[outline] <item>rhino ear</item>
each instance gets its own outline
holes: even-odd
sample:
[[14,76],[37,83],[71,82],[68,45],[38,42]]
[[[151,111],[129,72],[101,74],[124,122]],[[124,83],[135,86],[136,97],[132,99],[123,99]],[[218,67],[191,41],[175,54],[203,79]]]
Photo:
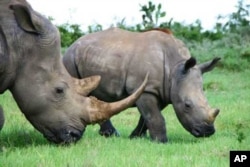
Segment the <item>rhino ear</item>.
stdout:
[[188,70],[196,65],[196,59],[192,57],[186,61],[184,67],[184,73],[188,72]]
[[41,30],[40,29],[39,18],[35,15],[33,9],[32,11],[31,7],[25,6],[18,4],[14,5],[10,5],[10,9],[12,9],[14,13],[16,19],[19,26],[25,31],[33,33],[40,34]]
[[203,73],[211,71],[215,66],[217,63],[221,58],[217,57],[212,60],[204,63],[203,63],[197,66],[200,68],[200,69],[202,73],[203,75]]

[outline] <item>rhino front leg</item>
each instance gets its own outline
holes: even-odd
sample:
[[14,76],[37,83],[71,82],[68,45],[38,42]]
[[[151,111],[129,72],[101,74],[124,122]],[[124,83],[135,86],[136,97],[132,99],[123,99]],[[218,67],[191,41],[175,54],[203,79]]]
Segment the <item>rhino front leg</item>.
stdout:
[[146,123],[143,117],[141,115],[138,123],[136,127],[130,135],[130,138],[142,137],[146,136],[146,134],[147,128]]
[[109,137],[114,135],[118,137],[121,135],[119,133],[112,124],[111,120],[107,120],[105,121],[104,122],[99,124],[100,126],[99,134],[102,136]]
[[4,116],[3,110],[1,106],[0,107],[0,130],[1,130],[4,124],[5,119]]
[[[165,121],[165,120],[161,113],[157,99],[154,95],[147,93],[145,93],[141,95],[141,97],[137,100],[136,104],[142,116],[145,121],[145,125],[143,125],[142,119],[140,119],[141,123],[140,125],[140,121],[137,127],[139,129],[143,129],[141,130],[146,131],[145,127],[146,128],[148,128],[151,139],[155,141],[164,143],[168,141],[167,136]],[[132,132],[134,132],[138,129],[136,129]],[[139,126],[142,125],[141,127]]]

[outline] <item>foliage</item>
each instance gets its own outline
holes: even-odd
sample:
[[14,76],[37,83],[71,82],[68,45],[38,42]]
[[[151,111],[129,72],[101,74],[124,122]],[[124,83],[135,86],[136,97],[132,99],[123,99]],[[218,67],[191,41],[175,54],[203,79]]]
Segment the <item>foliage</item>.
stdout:
[[[240,71],[247,68],[250,61],[250,25],[249,10],[250,4],[245,4],[243,0],[239,0],[235,11],[226,16],[218,16],[218,19],[213,30],[206,30],[205,32],[199,19],[194,22],[194,23],[187,25],[183,23],[177,22],[172,19],[164,22],[159,21],[166,17],[166,12],[162,10],[162,4],[154,4],[151,0],[145,5],[140,5],[140,12],[142,12],[142,24],[131,25],[127,26],[125,18],[119,22],[114,26],[131,31],[139,31],[139,32],[157,27],[170,29],[176,37],[182,39],[191,51],[194,56],[203,60],[215,56],[219,56],[223,58],[222,62],[220,66],[223,68],[234,71]],[[66,48],[81,36],[86,34],[104,30],[103,29],[102,25],[98,24],[88,26],[88,32],[83,33],[80,28],[80,25],[74,25],[64,24],[58,26],[62,39],[62,47]],[[225,22],[221,22],[223,18]]]
[[163,5],[159,4],[157,6],[150,1],[148,2],[148,6],[146,5],[140,5],[141,9],[139,10],[144,13],[142,16],[142,21],[143,21],[142,23],[144,27],[144,29],[151,29],[155,27],[156,27],[160,26],[158,24],[159,19],[164,17],[166,16],[166,12],[162,12],[161,10],[162,6]]
[[218,21],[222,20],[220,19],[225,19],[227,20],[225,24],[218,24],[222,30],[222,31],[227,32],[236,33],[234,32],[239,32],[242,28],[246,28],[250,29],[250,12],[249,14],[250,8],[250,4],[246,4],[245,5],[244,0],[239,0],[238,3],[237,7],[236,5],[237,10],[234,12],[226,16],[219,15],[218,17]]
[[126,23],[126,21],[124,17],[120,22],[117,22],[116,27],[130,31],[134,32],[137,31],[142,31],[144,29],[142,25],[141,24],[137,24],[134,26],[128,26]]
[[92,33],[96,32],[101,31],[103,30],[102,25],[98,24],[94,25],[92,25],[88,26],[88,33]]
[[242,37],[240,34],[236,33],[227,33],[222,39],[214,41],[208,40],[203,40],[201,43],[193,42],[186,40],[185,41],[186,44],[190,50],[192,55],[202,60],[204,60],[217,56],[222,58],[220,65],[221,68],[226,69],[230,71],[242,71],[248,69],[249,69],[250,57],[250,36],[246,36]]
[[61,37],[61,46],[63,47],[67,47],[69,46],[75,41],[83,35],[85,34],[81,31],[80,25],[76,24],[71,24],[71,25],[67,23],[64,24],[56,26],[59,30]]
[[[163,28],[168,28],[172,30],[174,32],[175,36],[183,38],[200,42],[205,38],[210,38],[208,39],[214,40],[221,39],[223,35],[221,31],[208,31],[210,30],[203,31],[203,28],[201,24],[200,20],[196,20],[193,24],[186,25],[182,23],[174,21],[173,21],[172,17],[169,21],[159,23],[160,19],[165,17],[166,16],[166,12],[161,12],[162,8],[161,4],[158,4],[157,7],[150,1],[149,0],[148,5],[140,5],[141,8],[140,11],[143,12],[142,17],[143,22],[142,23],[144,30],[146,30],[158,27]],[[141,32],[141,29],[137,30]]]

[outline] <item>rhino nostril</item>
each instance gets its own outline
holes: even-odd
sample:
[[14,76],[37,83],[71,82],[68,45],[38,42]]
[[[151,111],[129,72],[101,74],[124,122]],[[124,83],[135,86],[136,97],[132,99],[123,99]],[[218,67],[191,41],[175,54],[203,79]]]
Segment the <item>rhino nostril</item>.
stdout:
[[78,141],[81,137],[82,136],[82,132],[74,129],[67,129],[69,130],[65,130],[63,134],[62,132],[62,136],[60,137],[61,141],[63,144],[67,144]]
[[199,137],[201,133],[200,129],[196,128],[195,127],[192,131],[192,133],[195,137]]
[[73,133],[75,132],[71,133],[72,138],[73,137],[80,138],[80,134],[78,133]]
[[79,131],[68,131],[67,135],[72,137],[78,139],[82,136],[82,133]]

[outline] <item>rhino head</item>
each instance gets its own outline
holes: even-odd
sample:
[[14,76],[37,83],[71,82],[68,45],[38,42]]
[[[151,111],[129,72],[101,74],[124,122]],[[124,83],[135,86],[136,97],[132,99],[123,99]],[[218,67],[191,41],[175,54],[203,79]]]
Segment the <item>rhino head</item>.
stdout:
[[[127,98],[117,102],[109,103],[104,102],[92,97],[86,97],[84,96],[96,87],[100,80],[100,76],[95,76],[80,80],[72,78],[67,72],[61,60],[60,41],[59,33],[56,27],[47,19],[33,10],[27,2],[23,0],[19,0],[9,4],[5,1],[0,7],[0,24],[1,35],[0,46],[6,46],[0,52],[0,59],[6,62],[0,65],[5,65],[0,68],[0,80],[4,78],[5,83],[1,81],[0,91],[4,91],[5,88],[10,90],[19,107],[31,124],[44,135],[45,138],[55,143],[68,143],[76,141],[80,139],[85,129],[86,125],[103,121],[118,113],[133,104],[137,99],[144,89],[147,81],[147,77],[140,88]],[[4,5],[9,7],[4,8]],[[5,19],[2,19],[4,14]]]
[[211,135],[215,132],[214,123],[213,125],[215,119],[219,112],[219,109],[213,109],[209,106],[206,98],[203,91],[203,87],[202,74],[209,71],[213,69],[216,64],[221,58],[216,58],[211,61],[204,63],[200,65],[196,65],[196,61],[193,57],[183,62],[176,65],[172,73],[171,80],[171,99],[174,109],[179,120],[185,129],[189,132],[196,137],[207,137]]

